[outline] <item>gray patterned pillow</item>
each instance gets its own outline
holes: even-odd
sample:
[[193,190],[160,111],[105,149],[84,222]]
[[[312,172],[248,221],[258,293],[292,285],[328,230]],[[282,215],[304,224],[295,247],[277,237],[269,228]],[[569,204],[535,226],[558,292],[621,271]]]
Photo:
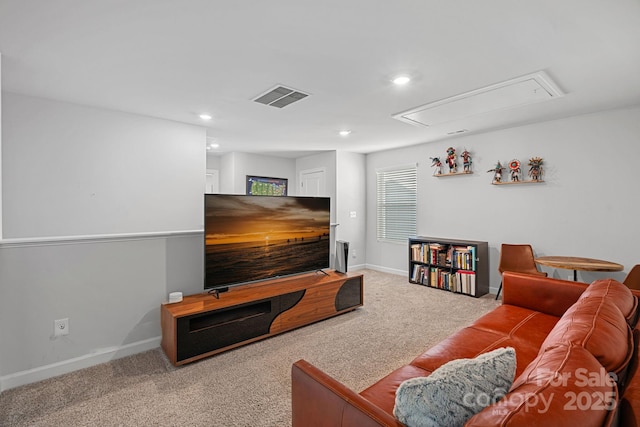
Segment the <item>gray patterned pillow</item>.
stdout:
[[400,384],[396,392],[394,415],[399,421],[410,427],[463,426],[467,420],[486,407],[498,401],[505,396],[513,383],[516,365],[515,351],[511,346],[482,354],[473,359],[460,359],[451,361],[436,369],[430,376],[409,379]]

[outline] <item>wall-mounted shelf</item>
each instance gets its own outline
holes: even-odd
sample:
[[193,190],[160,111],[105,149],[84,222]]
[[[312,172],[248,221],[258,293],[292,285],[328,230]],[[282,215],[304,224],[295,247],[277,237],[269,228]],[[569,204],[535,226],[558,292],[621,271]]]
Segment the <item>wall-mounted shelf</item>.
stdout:
[[523,184],[536,184],[543,183],[546,181],[512,181],[508,182],[492,182],[492,185],[504,185]]
[[466,175],[473,174],[473,172],[472,171],[469,171],[465,172],[459,172],[449,173],[435,174],[432,176],[437,177],[444,177],[460,175]]

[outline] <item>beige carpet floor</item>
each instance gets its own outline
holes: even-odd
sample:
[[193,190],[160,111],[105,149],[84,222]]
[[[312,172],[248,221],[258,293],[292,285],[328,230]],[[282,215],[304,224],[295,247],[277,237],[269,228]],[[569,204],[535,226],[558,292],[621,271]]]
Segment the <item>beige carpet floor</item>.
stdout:
[[36,383],[8,390],[0,394],[0,426],[289,426],[291,422],[290,391],[290,371],[292,363],[300,359],[306,359],[354,390],[360,391],[394,369],[409,362],[418,354],[498,305],[491,295],[475,298],[410,284],[405,277],[365,269],[365,306],[352,312],[177,368],[170,364],[160,349],[146,352]]

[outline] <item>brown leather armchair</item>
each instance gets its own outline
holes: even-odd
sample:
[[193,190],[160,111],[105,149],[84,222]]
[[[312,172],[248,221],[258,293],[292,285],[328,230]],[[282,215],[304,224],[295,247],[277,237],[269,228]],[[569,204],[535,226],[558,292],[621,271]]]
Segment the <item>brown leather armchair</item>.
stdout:
[[628,288],[635,290],[640,290],[640,264],[636,264],[629,272],[625,278],[623,282]]
[[[541,276],[547,276],[547,273],[538,271],[537,266],[534,260],[533,248],[528,244],[502,244],[501,248],[499,265],[498,269],[501,275],[506,271],[536,275]],[[496,297],[496,301],[498,299],[502,288],[502,280]]]

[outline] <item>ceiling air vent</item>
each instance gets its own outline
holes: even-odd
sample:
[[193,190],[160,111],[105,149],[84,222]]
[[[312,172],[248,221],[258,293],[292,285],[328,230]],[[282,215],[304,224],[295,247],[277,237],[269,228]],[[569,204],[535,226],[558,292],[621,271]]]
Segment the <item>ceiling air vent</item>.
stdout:
[[529,104],[554,99],[565,95],[545,72],[541,71],[461,94],[424,105],[393,115],[397,119],[409,123],[428,127],[440,124],[458,121],[481,114],[519,107]]
[[279,108],[282,108],[290,104],[298,101],[308,96],[308,94],[282,86],[277,86],[254,99],[255,102]]

